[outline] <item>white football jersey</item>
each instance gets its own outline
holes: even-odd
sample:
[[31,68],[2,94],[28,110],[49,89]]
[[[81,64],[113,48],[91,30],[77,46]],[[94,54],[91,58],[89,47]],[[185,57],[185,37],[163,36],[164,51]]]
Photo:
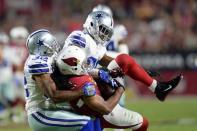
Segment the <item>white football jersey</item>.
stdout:
[[68,47],[70,45],[75,45],[80,47],[83,48],[87,55],[87,57],[94,57],[96,61],[97,61],[101,60],[104,55],[106,52],[106,47],[100,44],[97,44],[94,40],[89,34],[85,33],[82,31],[73,31],[67,38],[65,42],[64,48]]
[[45,96],[44,95],[43,91],[38,87],[37,86],[35,82],[32,78],[32,75],[39,74],[52,73],[53,71],[52,65],[53,59],[53,57],[42,56],[34,55],[30,55],[26,61],[24,68],[24,85],[26,97],[26,109],[28,113],[29,114],[33,113],[39,110],[41,109],[39,108],[44,108],[44,106],[49,106],[47,105],[46,104],[49,99]]

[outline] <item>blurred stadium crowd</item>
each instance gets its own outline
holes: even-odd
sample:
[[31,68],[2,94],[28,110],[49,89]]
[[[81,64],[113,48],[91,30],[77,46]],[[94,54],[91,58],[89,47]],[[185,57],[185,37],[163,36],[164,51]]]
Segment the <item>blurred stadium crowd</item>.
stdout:
[[130,50],[140,52],[146,51],[157,52],[169,52],[189,50],[193,50],[197,48],[197,38],[195,37],[197,33],[197,0],[164,0],[160,1],[156,0],[82,0],[35,0],[0,0],[0,15],[1,21],[0,27],[1,31],[5,32],[9,34],[10,29],[15,26],[22,25],[26,27],[30,32],[40,28],[46,28],[56,33],[60,37],[64,36],[72,31],[72,30],[81,28],[84,21],[84,19],[94,6],[98,4],[107,4],[112,10],[114,14],[115,21],[118,21],[124,24],[129,32],[128,43]]
[[[173,52],[185,52],[197,50],[197,0],[0,0],[0,94],[0,110],[4,111],[3,108],[10,108],[12,111],[11,115],[14,114],[14,107],[18,104],[24,104],[23,89],[23,64],[28,54],[24,44],[29,33],[38,29],[43,28],[50,30],[57,38],[58,41],[63,45],[64,41],[69,33],[74,30],[82,28],[85,18],[95,5],[100,4],[105,4],[112,8],[115,21],[124,24],[129,32],[127,41],[130,51],[139,53],[144,52],[162,52],[166,53]],[[0,115],[6,113],[0,113]]]

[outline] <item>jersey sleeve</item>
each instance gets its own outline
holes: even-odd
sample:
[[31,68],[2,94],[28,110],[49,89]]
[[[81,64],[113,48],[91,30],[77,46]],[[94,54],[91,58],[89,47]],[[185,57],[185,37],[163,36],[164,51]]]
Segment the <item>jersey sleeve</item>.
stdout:
[[98,60],[101,60],[104,56],[106,54],[107,50],[105,46],[99,45],[100,47],[99,46],[99,51],[97,55],[99,56],[97,56]]
[[27,64],[27,69],[30,74],[43,74],[47,73],[51,74],[53,72],[52,69],[53,69],[52,66],[52,58],[45,56],[34,56],[34,58],[33,56]]
[[86,47],[86,41],[84,33],[81,31],[73,31],[67,38],[65,42],[64,48],[69,46],[70,45],[75,45],[79,47],[84,48]]

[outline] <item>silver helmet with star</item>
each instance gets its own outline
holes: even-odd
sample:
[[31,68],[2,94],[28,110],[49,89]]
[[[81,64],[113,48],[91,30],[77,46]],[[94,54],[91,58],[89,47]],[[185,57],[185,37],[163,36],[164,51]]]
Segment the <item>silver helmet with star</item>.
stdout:
[[53,55],[55,53],[59,52],[60,48],[60,46],[57,41],[55,37],[47,30],[43,29],[39,30],[38,30],[29,35],[26,43],[27,49],[29,50],[29,54],[34,55],[49,56],[49,57]]
[[95,12],[91,12],[88,16],[83,26],[84,28],[97,43],[105,44],[106,42],[110,40],[113,33],[113,20],[112,16],[106,13],[107,12],[99,11],[93,11]]

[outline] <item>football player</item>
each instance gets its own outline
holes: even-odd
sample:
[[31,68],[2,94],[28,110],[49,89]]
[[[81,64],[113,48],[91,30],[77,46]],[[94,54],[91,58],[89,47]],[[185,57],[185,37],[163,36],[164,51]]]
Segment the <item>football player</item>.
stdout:
[[[119,54],[123,53],[125,54],[129,54],[129,49],[126,43],[126,38],[128,34],[128,33],[124,25],[122,24],[115,24],[114,29],[113,34],[110,40],[106,46],[107,51],[106,54],[111,57],[114,58],[116,58]],[[105,12],[113,17],[113,15],[112,11],[109,7],[105,5],[100,5],[100,4],[96,6],[92,9],[92,12],[97,11],[101,11]],[[119,102],[120,105],[123,106],[125,105],[125,93],[124,93],[121,98]]]
[[[126,75],[147,85],[150,89],[152,91],[156,94],[156,96],[160,101],[164,101],[167,95],[177,86],[181,79],[181,75],[169,81],[165,82],[161,82],[157,81],[148,75],[146,71],[142,67],[138,65],[132,57],[126,54],[122,54],[118,55],[115,59],[106,55],[106,42],[110,40],[113,33],[113,21],[112,17],[108,14],[104,12],[100,11],[90,12],[84,24],[84,31],[73,31],[67,38],[65,42],[64,49],[68,48],[70,46],[76,46],[82,48],[86,55],[87,59],[84,66],[90,75],[95,74],[95,72],[101,77],[104,71],[100,70],[97,71],[93,70],[97,65],[98,63],[103,66],[108,68],[109,70],[118,69],[122,71],[116,74],[123,73]],[[124,121],[122,124],[121,120],[125,121],[125,117],[123,114],[119,117],[120,112],[123,112],[122,109],[118,110],[119,108],[118,106],[115,110],[115,107],[111,115],[107,115],[106,119],[108,122],[117,126],[120,125],[124,125]],[[136,119],[132,121],[128,121],[131,126],[137,120],[139,124],[137,130],[146,130],[147,127],[147,120],[143,119],[142,115],[129,115],[134,112],[130,112],[128,115],[128,119],[130,119],[129,116],[133,116]],[[103,77],[105,81],[110,83],[112,82],[107,78],[111,77]],[[116,79],[121,81],[121,77],[117,77]],[[141,128],[144,124],[146,128]],[[116,113],[113,112],[114,110],[118,112]]]
[[92,72],[91,68],[92,69],[96,67],[98,63],[103,66],[108,68],[110,70],[120,68],[125,75],[126,75],[145,84],[146,86],[150,88],[151,91],[155,93],[157,98],[161,101],[164,101],[167,95],[176,87],[180,80],[181,80],[182,76],[180,75],[173,79],[169,81],[165,82],[161,82],[157,81],[148,75],[146,71],[139,65],[136,62],[132,57],[126,54],[121,54],[119,55],[114,59],[106,54],[106,42],[110,40],[113,34],[113,21],[112,17],[108,14],[104,12],[100,11],[94,11],[96,12],[91,12],[88,16],[84,24],[84,30],[82,31],[73,31],[67,38],[65,42],[64,48],[74,45],[84,49],[83,50],[87,53],[87,64],[89,67],[89,71],[90,75]]
[[[128,34],[128,33],[124,25],[122,24],[115,24],[114,29],[114,31],[112,36],[110,40],[106,46],[107,51],[106,54],[111,57],[114,58],[116,58],[119,54],[123,53],[125,54],[129,54],[129,49],[126,43],[126,38]],[[95,11],[101,11],[105,12],[113,17],[113,15],[112,11],[109,7],[105,5],[100,5],[100,4],[96,6],[95,6],[92,11],[94,12]],[[119,102],[120,105],[123,106],[125,105],[125,93],[124,93],[121,98]],[[116,129],[118,130],[114,130],[117,131],[123,131],[123,129]]]
[[[99,75],[92,77],[88,74],[88,70],[86,64],[87,59],[86,54],[82,48],[75,46],[67,46],[69,47],[63,49],[58,56],[56,63],[58,68],[55,72],[58,72],[68,77],[63,77],[68,80],[64,80],[77,86],[74,87],[69,89],[70,90],[76,91],[77,90],[85,89],[92,95],[84,96],[80,97],[72,101],[70,101],[71,106],[77,111],[83,114],[102,119],[101,120],[102,129],[103,128],[119,128],[121,129],[130,128],[136,131],[146,131],[146,130],[148,126],[148,121],[138,113],[127,109],[123,107],[121,107],[118,103],[121,96],[124,91],[124,86],[122,86],[119,82],[115,80],[113,85],[112,86],[115,90],[111,95],[106,98],[106,100],[102,97],[103,93],[107,91],[107,84],[102,86],[104,86],[105,87],[99,87],[95,81],[94,82],[95,77],[103,79]],[[68,90],[65,86],[60,89]],[[104,92],[100,92],[100,88],[104,88],[103,89]],[[55,76],[52,78],[56,78]],[[113,81],[113,79],[109,80]]]
[[28,38],[26,44],[29,52],[29,56],[26,61],[24,68],[24,85],[26,96],[26,109],[28,116],[28,121],[29,125],[33,130],[38,131],[55,131],[53,130],[63,131],[67,130],[72,131],[100,131],[100,121],[96,119],[91,121],[90,117],[83,115],[79,115],[73,112],[68,106],[64,106],[58,105],[54,102],[63,102],[75,99],[83,95],[87,95],[89,94],[84,94],[82,90],[74,91],[59,91],[50,76],[53,71],[53,62],[55,58],[57,53],[60,49],[59,45],[56,40],[51,34],[48,30],[41,29],[43,30],[38,30],[32,33]]
[[[126,43],[126,38],[128,34],[126,27],[122,24],[116,24],[115,23],[114,28],[113,34],[110,40],[106,46],[107,50],[106,54],[109,56],[113,57],[113,58],[117,57],[120,53],[129,54],[129,49]],[[112,11],[109,7],[105,5],[100,5],[100,4],[96,6],[95,6],[92,11],[93,12],[97,11],[101,11],[105,12],[113,17],[113,15]]]

